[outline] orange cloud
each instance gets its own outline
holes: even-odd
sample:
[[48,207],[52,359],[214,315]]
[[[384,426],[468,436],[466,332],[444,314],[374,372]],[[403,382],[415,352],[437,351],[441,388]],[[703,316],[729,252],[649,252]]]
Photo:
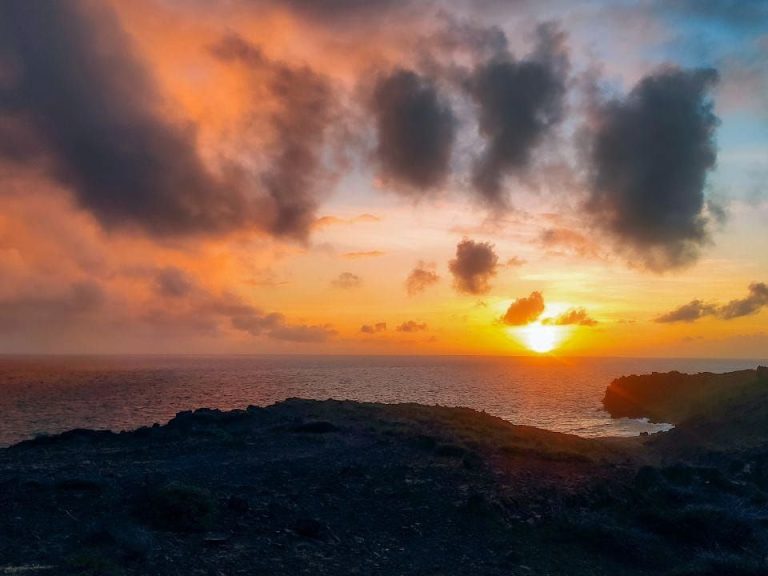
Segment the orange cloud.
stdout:
[[545,307],[543,298],[540,292],[534,291],[527,297],[519,298],[510,305],[501,320],[505,324],[512,326],[520,326],[528,324],[536,320],[543,312]]
[[558,325],[562,326],[569,325],[593,326],[599,323],[588,315],[587,311],[583,308],[571,308],[559,316],[552,318],[546,318],[542,320],[542,324]]

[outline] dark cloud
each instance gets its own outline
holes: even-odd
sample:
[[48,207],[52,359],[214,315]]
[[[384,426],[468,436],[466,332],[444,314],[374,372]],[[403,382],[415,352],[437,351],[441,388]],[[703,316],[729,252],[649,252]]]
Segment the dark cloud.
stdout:
[[516,60],[507,54],[495,58],[477,68],[469,81],[469,91],[478,108],[480,133],[486,141],[485,149],[473,168],[473,183],[484,199],[493,204],[504,204],[506,200],[503,189],[503,178],[509,174],[520,173],[529,166],[534,149],[560,120],[562,116],[568,66],[563,34],[553,25],[544,25],[539,28],[539,46],[531,56],[523,60]]
[[420,194],[443,183],[449,173],[451,153],[456,133],[456,120],[449,105],[438,93],[437,88],[429,79],[410,70],[398,69],[387,76],[380,78],[375,86],[372,102],[372,109],[376,121],[378,140],[376,155],[383,177],[401,185],[400,190]]
[[674,310],[664,314],[656,318],[654,322],[663,323],[686,322],[692,322],[702,317],[715,314],[717,310],[717,305],[709,304],[697,299],[685,304]]
[[435,265],[420,261],[416,267],[412,270],[406,279],[405,284],[408,294],[412,296],[420,293],[439,282],[440,278],[435,269]]
[[594,326],[599,323],[588,315],[587,311],[583,308],[573,308],[556,317],[552,318],[547,318],[542,321],[543,324],[558,325],[569,325],[590,326]]
[[272,201],[273,214],[267,225],[274,234],[304,239],[315,222],[317,198],[328,177],[323,161],[323,152],[333,122],[338,120],[332,90],[326,79],[305,67],[296,68],[266,59],[260,49],[237,35],[228,35],[212,48],[212,53],[223,62],[238,62],[246,66],[255,74],[255,94],[263,90],[265,82],[280,104],[269,119],[278,136],[265,150],[270,168],[261,174],[260,180],[264,190]]
[[396,330],[400,332],[405,332],[409,333],[414,332],[425,331],[429,328],[426,323],[409,320],[397,326]]
[[[429,55],[430,51],[438,57],[451,57],[455,60],[469,60],[473,62],[490,59],[503,54],[507,54],[509,46],[507,35],[500,26],[485,26],[476,21],[461,18],[446,12],[441,12],[439,16],[440,22],[439,28],[427,38],[425,43],[420,47]],[[440,69],[440,62],[431,62],[435,68]]]
[[367,325],[363,325],[360,330],[362,333],[371,334],[387,331],[387,326],[386,322],[378,322],[378,323]]
[[67,324],[75,322],[84,317],[91,317],[101,311],[106,300],[106,295],[101,285],[93,281],[76,281],[63,288],[60,292],[51,294],[27,294],[12,298],[0,300],[0,331],[26,331],[33,328],[52,333],[67,329]]
[[187,295],[194,289],[194,282],[185,271],[175,267],[166,267],[156,271],[154,279],[157,290],[163,296],[174,298],[179,298]]
[[[107,225],[138,227],[156,234],[179,234],[224,231],[260,220],[255,206],[235,186],[210,174],[194,148],[195,134],[191,127],[174,124],[160,117],[157,112],[162,100],[151,77],[132,52],[131,40],[118,23],[117,17],[105,3],[83,0],[49,3],[10,0],[0,3],[0,61],[6,72],[0,85],[0,125],[15,127],[11,135],[0,129],[0,153],[6,161],[23,164],[32,169],[45,168],[50,176],[72,191],[79,203]],[[6,141],[14,136],[15,147]]]
[[724,319],[730,319],[753,314],[759,312],[764,306],[768,306],[768,286],[764,283],[754,283],[749,286],[749,294],[746,298],[733,300],[719,308],[717,315]]
[[359,276],[349,272],[343,272],[335,279],[331,283],[333,287],[341,289],[351,289],[359,287],[362,283],[362,280]]
[[508,308],[501,320],[503,323],[512,326],[519,326],[528,324],[536,320],[543,312],[545,307],[543,298],[541,292],[535,291],[527,297],[520,298],[514,301]]
[[330,325],[314,325],[292,324],[288,322],[283,314],[274,312],[268,313],[232,297],[212,298],[198,307],[196,314],[212,314],[228,318],[233,328],[250,334],[254,336],[266,336],[273,339],[302,343],[324,342],[333,337],[336,333]]
[[490,281],[497,273],[498,263],[498,257],[494,251],[494,247],[491,243],[483,242],[476,242],[465,238],[457,245],[456,258],[449,262],[449,268],[454,277],[454,286],[457,291],[477,295],[489,292],[491,288]]
[[655,321],[661,323],[686,322],[692,322],[706,316],[716,316],[721,319],[728,320],[757,313],[764,307],[768,306],[768,286],[764,283],[752,283],[749,287],[749,294],[744,298],[731,300],[728,304],[720,305],[709,303],[705,303],[697,299],[674,310],[657,317]]
[[623,100],[613,100],[595,105],[591,120],[591,193],[587,206],[599,225],[613,234],[621,244],[638,256],[650,269],[661,270],[683,266],[697,259],[701,246],[708,242],[708,215],[704,187],[707,174],[715,165],[716,157],[714,134],[718,122],[708,95],[718,76],[712,69],[685,70],[668,67],[642,79]]

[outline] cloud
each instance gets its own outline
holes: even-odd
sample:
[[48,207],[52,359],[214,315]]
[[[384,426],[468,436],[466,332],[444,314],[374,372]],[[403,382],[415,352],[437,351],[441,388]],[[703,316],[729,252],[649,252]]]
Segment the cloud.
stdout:
[[514,301],[508,308],[501,320],[503,323],[512,326],[519,326],[528,324],[536,320],[543,312],[545,307],[543,298],[541,292],[535,291],[527,297],[520,298]]
[[261,96],[265,83],[280,103],[269,119],[278,136],[267,146],[268,168],[259,176],[262,187],[272,201],[272,216],[267,223],[273,234],[304,239],[316,221],[317,197],[329,178],[323,162],[324,147],[327,142],[331,125],[339,120],[335,109],[333,92],[327,80],[307,67],[293,67],[267,59],[258,47],[231,33],[211,48],[211,52],[221,61],[238,63],[245,66],[254,76],[254,98]]
[[563,33],[553,25],[547,24],[538,28],[538,46],[532,55],[523,60],[515,60],[508,53],[495,58],[476,68],[468,84],[469,92],[478,108],[479,131],[486,143],[482,154],[474,166],[472,178],[475,187],[486,201],[497,205],[506,203],[503,187],[503,178],[510,174],[521,173],[529,166],[534,149],[562,118],[568,62]]
[[315,325],[293,324],[289,323],[283,314],[275,312],[265,312],[234,297],[224,297],[220,298],[210,297],[196,307],[196,314],[212,314],[225,317],[230,321],[232,327],[240,331],[246,332],[254,336],[266,336],[273,339],[301,343],[310,343],[325,342],[334,336],[337,332],[329,325]]
[[543,324],[558,325],[569,325],[590,326],[594,326],[599,323],[588,315],[587,311],[583,308],[571,308],[559,316],[552,318],[547,318],[542,321]]
[[409,320],[397,326],[396,330],[400,332],[405,332],[409,333],[422,331],[426,331],[428,328],[427,324]]
[[156,271],[154,277],[155,285],[159,293],[163,296],[173,298],[179,298],[187,295],[194,289],[194,283],[187,273],[180,269],[175,267],[169,266]]
[[281,323],[270,329],[267,333],[269,337],[278,340],[301,343],[317,343],[326,342],[337,333],[330,325],[290,325]]
[[717,306],[712,304],[708,304],[700,300],[696,299],[669,312],[661,315],[655,319],[655,322],[660,323],[691,322],[708,315],[714,315],[717,311]]
[[438,283],[440,279],[439,275],[435,272],[435,264],[431,263],[427,263],[420,261],[416,267],[412,270],[406,279],[405,284],[407,293],[412,296],[423,292],[428,288]]
[[274,288],[287,285],[291,282],[282,278],[274,271],[268,268],[267,269],[257,270],[253,270],[253,276],[242,281],[248,285],[257,287]]
[[474,295],[485,294],[491,290],[490,281],[496,274],[498,266],[498,257],[494,251],[494,246],[487,242],[476,242],[465,238],[457,245],[456,258],[449,262],[449,268],[454,277],[454,286],[457,291]]
[[371,106],[376,122],[378,137],[376,156],[384,178],[402,185],[398,190],[419,195],[442,184],[449,173],[451,152],[456,134],[456,121],[449,105],[438,93],[436,86],[427,78],[410,70],[397,69],[387,76],[379,79],[375,88]]
[[[356,0],[285,0],[275,4],[289,7],[296,13],[310,19],[328,24],[335,24],[346,26],[356,24],[373,19],[377,20],[384,17],[390,16],[414,4],[409,0],[367,0],[363,2]],[[274,4],[274,0],[255,0],[260,4]]]
[[386,253],[382,251],[376,250],[372,250],[370,251],[364,251],[348,252],[343,254],[342,257],[344,258],[353,260],[358,259],[372,258],[384,256]]
[[568,228],[556,227],[543,230],[540,236],[540,242],[542,246],[555,252],[573,254],[586,258],[598,258],[600,254],[598,245],[594,240],[579,232]]
[[14,126],[11,134],[0,128],[0,154],[4,160],[29,170],[44,169],[48,176],[71,192],[79,203],[106,225],[141,229],[159,235],[221,232],[261,223],[260,206],[248,199],[237,184],[211,173],[196,152],[194,128],[166,120],[157,113],[163,102],[151,75],[135,55],[130,38],[106,3],[77,0],[48,4],[11,0],[0,3],[0,60],[11,72],[0,86],[0,127]]
[[754,283],[749,286],[749,294],[746,298],[729,301],[729,303],[720,307],[717,315],[724,319],[730,319],[753,314],[759,312],[764,306],[768,306],[768,286],[764,283]]
[[360,329],[361,333],[372,334],[387,331],[387,322],[378,322],[378,323],[367,325],[362,325]]
[[764,283],[751,283],[748,289],[750,293],[744,298],[732,300],[726,304],[720,305],[709,303],[705,303],[700,300],[694,300],[670,312],[661,315],[654,320],[659,323],[692,322],[706,316],[715,316],[724,320],[728,320],[758,313],[764,307],[768,306],[768,286]]
[[519,257],[515,256],[510,258],[506,261],[506,266],[512,268],[516,268],[522,266],[527,263],[527,261]]
[[380,217],[370,214],[365,213],[348,219],[341,218],[334,216],[323,216],[316,219],[312,225],[313,229],[321,229],[338,225],[349,225],[363,223],[376,223],[381,221]]
[[335,279],[331,283],[333,287],[341,289],[351,289],[359,287],[362,283],[362,280],[359,276],[349,272],[343,272]]
[[69,283],[63,290],[58,289],[53,293],[33,293],[0,299],[0,331],[7,332],[26,331],[34,327],[42,330],[44,334],[49,334],[64,328],[69,324],[83,318],[90,318],[102,310],[107,298],[101,285],[92,280],[79,280]]
[[381,221],[381,218],[375,215],[365,213],[359,215],[352,218],[347,221],[352,224],[367,223],[377,223]]
[[684,266],[696,260],[702,246],[709,242],[707,203],[704,191],[707,173],[715,166],[716,156],[714,135],[718,122],[708,93],[719,77],[713,69],[686,70],[667,67],[641,79],[624,100],[615,99],[595,104],[591,113],[589,133],[591,172],[591,190],[587,206],[596,223],[613,235],[619,244],[641,260],[648,268],[659,271]]

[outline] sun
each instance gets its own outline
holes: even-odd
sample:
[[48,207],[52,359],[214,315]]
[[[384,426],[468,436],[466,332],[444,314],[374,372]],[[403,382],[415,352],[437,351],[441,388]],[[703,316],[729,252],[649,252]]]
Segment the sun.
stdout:
[[547,353],[552,351],[560,344],[562,337],[560,326],[544,325],[539,322],[537,322],[516,330],[519,337],[527,348],[537,353]]

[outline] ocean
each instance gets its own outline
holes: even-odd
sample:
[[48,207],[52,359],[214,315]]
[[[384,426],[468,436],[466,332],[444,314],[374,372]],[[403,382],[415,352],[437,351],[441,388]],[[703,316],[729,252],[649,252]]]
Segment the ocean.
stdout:
[[204,407],[228,409],[267,405],[292,397],[323,399],[329,398],[392,403],[405,402],[472,407],[516,423],[586,436],[628,436],[663,430],[666,426],[628,419],[613,420],[601,408],[601,399],[610,380],[622,375],[676,370],[690,373],[703,371],[722,372],[758,366],[759,360],[515,357],[414,356],[196,356],[0,356],[0,445],[4,446],[43,434],[52,434],[76,428],[127,430],[155,423],[165,423],[178,412]]

